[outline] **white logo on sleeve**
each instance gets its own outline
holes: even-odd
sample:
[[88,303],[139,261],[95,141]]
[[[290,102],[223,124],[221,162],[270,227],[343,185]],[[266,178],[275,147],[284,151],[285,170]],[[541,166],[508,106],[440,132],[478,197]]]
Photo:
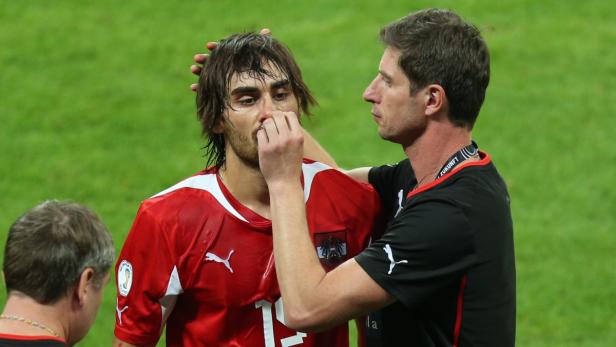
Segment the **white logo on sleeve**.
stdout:
[[390,262],[389,271],[388,270],[388,275],[392,273],[392,271],[396,264],[407,263],[409,262],[406,260],[395,261],[393,255],[391,248],[389,244],[386,244],[383,248],[385,251]]
[[403,190],[400,190],[398,193],[398,201],[399,207],[396,212],[394,216],[395,217],[397,216],[402,209],[403,197]]
[[234,272],[230,265],[230,258],[234,252],[234,250],[231,250],[226,259],[221,258],[217,255],[213,253],[209,252],[206,253],[206,261],[212,261],[216,262],[221,263],[232,273]]
[[118,268],[117,277],[117,281],[118,291],[121,295],[126,297],[130,291],[132,285],[133,275],[133,271],[132,264],[124,259],[120,264]]
[[118,318],[119,324],[122,325],[122,315],[125,310],[128,309],[128,305],[123,307],[122,309],[119,309],[119,303],[116,297],[116,310]]

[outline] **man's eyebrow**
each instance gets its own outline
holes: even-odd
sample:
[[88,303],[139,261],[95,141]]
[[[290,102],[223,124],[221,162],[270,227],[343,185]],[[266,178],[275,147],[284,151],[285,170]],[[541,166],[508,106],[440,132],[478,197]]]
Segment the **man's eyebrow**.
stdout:
[[246,86],[242,87],[238,87],[232,90],[230,94],[230,95],[247,94],[253,94],[258,92],[258,88],[251,86]]
[[390,81],[392,80],[392,76],[385,72],[386,71],[380,70],[379,69],[379,74],[381,74],[385,79]]
[[288,79],[284,79],[282,80],[277,81],[273,83],[272,83],[270,88],[275,89],[276,89],[289,86],[290,84],[289,80]]

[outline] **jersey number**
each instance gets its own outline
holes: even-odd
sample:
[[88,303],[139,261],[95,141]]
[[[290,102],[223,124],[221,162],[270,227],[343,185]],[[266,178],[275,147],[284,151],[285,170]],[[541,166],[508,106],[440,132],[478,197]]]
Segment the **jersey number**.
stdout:
[[[272,303],[265,300],[261,300],[255,303],[256,309],[261,308],[262,311],[265,347],[275,347],[274,324],[272,314]],[[303,343],[303,338],[307,336],[307,333],[297,332],[297,334],[293,336],[280,339],[280,342],[283,347],[298,345]],[[274,303],[276,318],[280,323],[285,324],[283,306],[281,298],[280,298]]]

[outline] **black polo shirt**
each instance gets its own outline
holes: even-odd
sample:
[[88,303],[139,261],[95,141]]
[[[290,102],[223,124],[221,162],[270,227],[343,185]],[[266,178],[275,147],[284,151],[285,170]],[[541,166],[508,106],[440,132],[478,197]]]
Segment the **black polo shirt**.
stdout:
[[[380,320],[368,323],[369,346],[515,346],[515,268],[512,224],[509,197],[506,186],[487,154],[481,152],[481,161],[464,163],[436,181],[409,192],[400,210],[393,219],[382,237],[374,242],[363,252],[355,258],[362,268],[383,288],[396,298],[397,302],[379,312]],[[399,165],[406,165],[404,161],[395,166],[375,167],[370,172],[369,181],[379,192],[385,206],[396,198],[397,191],[406,178],[393,174],[406,172]]]
[[29,336],[6,334],[0,333],[0,347],[69,347],[63,340],[54,337],[40,336]]

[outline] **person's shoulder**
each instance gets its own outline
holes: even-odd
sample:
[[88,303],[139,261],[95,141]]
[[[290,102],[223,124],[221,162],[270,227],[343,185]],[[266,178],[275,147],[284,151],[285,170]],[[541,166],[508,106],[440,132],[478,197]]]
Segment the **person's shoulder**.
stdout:
[[457,175],[452,178],[454,178],[448,186],[449,192],[461,197],[468,196],[483,196],[487,198],[492,197],[500,197],[508,195],[507,187],[505,182],[498,172],[493,162],[491,160],[482,165],[478,165],[469,167],[463,170]]
[[222,194],[218,182],[215,171],[211,169],[204,169],[192,175],[161,191],[146,199],[141,203],[140,210],[147,210],[152,211],[172,209],[176,209],[181,206],[194,205],[200,203],[206,203],[214,197]]
[[409,173],[413,174],[413,171],[410,162],[409,158],[405,158],[395,163],[384,164],[379,166],[374,166],[373,169],[376,170],[382,170],[389,171],[402,174],[409,174]]
[[441,182],[435,182],[435,186],[418,193],[412,191],[409,195],[411,205],[422,204],[431,201],[445,202],[451,206],[467,212],[472,210],[476,212],[483,211],[482,213],[492,213],[495,211],[505,211],[509,210],[510,198],[505,182],[500,176],[491,161],[486,161],[480,165],[474,165],[466,167],[450,176]]

